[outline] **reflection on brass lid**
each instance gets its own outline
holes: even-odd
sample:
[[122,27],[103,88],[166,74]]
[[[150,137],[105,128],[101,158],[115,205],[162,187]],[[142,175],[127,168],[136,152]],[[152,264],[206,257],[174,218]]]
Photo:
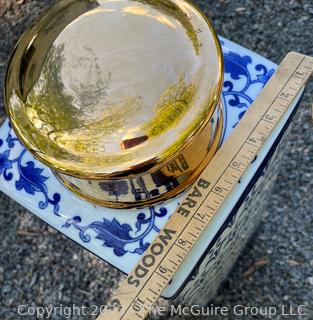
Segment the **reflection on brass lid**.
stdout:
[[134,170],[152,170],[172,158],[194,139],[207,124],[219,100],[222,80],[222,56],[217,37],[211,25],[193,5],[181,0],[61,0],[25,33],[19,42],[11,58],[7,73],[5,98],[6,106],[12,124],[17,134],[25,145],[35,156],[55,170],[76,177],[94,179],[124,177],[131,176]]

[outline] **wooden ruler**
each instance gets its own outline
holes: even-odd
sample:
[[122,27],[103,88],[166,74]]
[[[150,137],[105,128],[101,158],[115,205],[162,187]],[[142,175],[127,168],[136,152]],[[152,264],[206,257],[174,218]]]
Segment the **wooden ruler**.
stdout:
[[255,157],[279,121],[292,105],[300,93],[313,71],[313,58],[297,53],[291,52],[284,59],[276,72],[248,110],[243,118],[233,131],[228,140],[224,143],[188,193],[185,198],[130,274],[121,284],[111,300],[97,320],[115,320],[119,319],[128,320],[134,320],[145,319],[152,309],[154,304],[170,281],[177,270],[193,247],[195,243],[203,232]]

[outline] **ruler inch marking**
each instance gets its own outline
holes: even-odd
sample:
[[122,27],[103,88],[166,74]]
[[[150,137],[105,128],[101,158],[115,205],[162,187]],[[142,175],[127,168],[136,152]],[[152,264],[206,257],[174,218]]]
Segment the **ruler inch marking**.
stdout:
[[196,238],[196,235],[192,234],[194,233],[188,232],[188,234],[189,234],[195,238]]
[[168,278],[167,278],[158,271],[155,271],[156,273],[157,274],[166,280],[168,280]]
[[148,297],[145,299],[147,300],[152,304],[155,302],[153,301]]
[[150,290],[153,294],[157,295],[157,293],[151,288],[149,288],[149,292]]
[[[173,267],[168,273],[174,274],[193,247],[197,240],[215,215],[225,200],[240,180],[243,174],[254,160],[267,139],[285,113],[289,109],[307,81],[313,70],[313,58],[291,52],[284,59],[279,67],[233,131],[230,137],[220,148],[207,167],[203,171],[192,189],[196,186],[201,194],[195,205],[191,208],[184,206],[185,200],[178,207],[154,241],[146,251],[135,268],[122,283],[113,298],[111,307],[117,300],[122,308],[110,308],[100,315],[97,320],[111,319],[109,320],[136,319],[143,320],[172,277],[159,274],[159,269],[162,265],[166,267],[170,263]],[[161,240],[165,240],[162,252],[154,256],[155,261],[153,265],[147,269],[147,273],[139,279],[135,271],[138,266],[144,266],[145,258],[154,253],[151,249],[153,245],[160,245]],[[192,236],[191,244],[187,251],[177,245],[178,239],[188,240]],[[152,288],[157,282],[159,289],[156,293]],[[208,216],[202,211],[208,209],[212,210]],[[193,227],[199,231],[196,235],[191,232]],[[186,198],[192,196],[192,191],[188,191]],[[224,188],[226,179],[230,188]],[[199,217],[204,217],[204,215],[208,217],[204,222]],[[150,305],[142,305],[145,301],[150,301]],[[300,88],[291,87],[295,82]],[[301,82],[296,80],[301,78]]]
[[259,146],[255,143],[253,143],[248,140],[247,142],[246,140],[246,143],[252,146]]
[[169,259],[170,262],[176,266],[178,266],[178,264],[172,260]]
[[183,257],[176,253],[176,256],[180,258],[181,259],[183,259]]

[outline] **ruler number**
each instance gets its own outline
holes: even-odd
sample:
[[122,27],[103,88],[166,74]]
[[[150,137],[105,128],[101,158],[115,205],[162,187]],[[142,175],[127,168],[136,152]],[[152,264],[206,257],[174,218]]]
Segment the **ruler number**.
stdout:
[[188,241],[186,241],[181,238],[180,237],[177,241],[177,242],[179,245],[184,247],[185,245],[186,247],[187,242]]
[[167,269],[167,268],[160,266],[159,268],[159,272],[162,274],[166,274],[168,270]]
[[293,95],[290,93],[281,92],[279,96],[282,98],[287,99],[291,98]]
[[145,302],[138,297],[136,300],[134,300],[132,307],[135,312],[140,312],[144,307]]
[[204,221],[206,216],[205,214],[197,212],[197,216],[198,216],[200,220]]
[[303,78],[307,76],[308,74],[305,72],[300,72],[299,70],[295,72],[295,76],[302,79]]
[[222,194],[223,193],[223,189],[221,187],[217,186],[215,186],[214,189],[215,192]]
[[254,144],[257,143],[256,139],[253,137],[251,137],[247,140],[250,142]]
[[269,121],[273,121],[274,120],[274,116],[273,116],[269,114],[265,114],[264,119]]
[[232,161],[232,165],[231,163],[232,167],[239,169],[241,168],[241,164],[237,161]]

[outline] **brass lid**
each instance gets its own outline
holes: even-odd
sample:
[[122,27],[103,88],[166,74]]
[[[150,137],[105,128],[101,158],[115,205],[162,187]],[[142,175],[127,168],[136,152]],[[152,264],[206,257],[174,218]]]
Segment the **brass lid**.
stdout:
[[209,121],[220,98],[223,74],[222,54],[217,36],[210,23],[192,4],[181,0],[61,0],[22,36],[14,51],[7,71],[5,96],[6,108],[15,131],[26,147],[40,160],[57,171],[80,178],[97,179],[114,179],[153,170],[176,155],[187,144],[195,139]]

